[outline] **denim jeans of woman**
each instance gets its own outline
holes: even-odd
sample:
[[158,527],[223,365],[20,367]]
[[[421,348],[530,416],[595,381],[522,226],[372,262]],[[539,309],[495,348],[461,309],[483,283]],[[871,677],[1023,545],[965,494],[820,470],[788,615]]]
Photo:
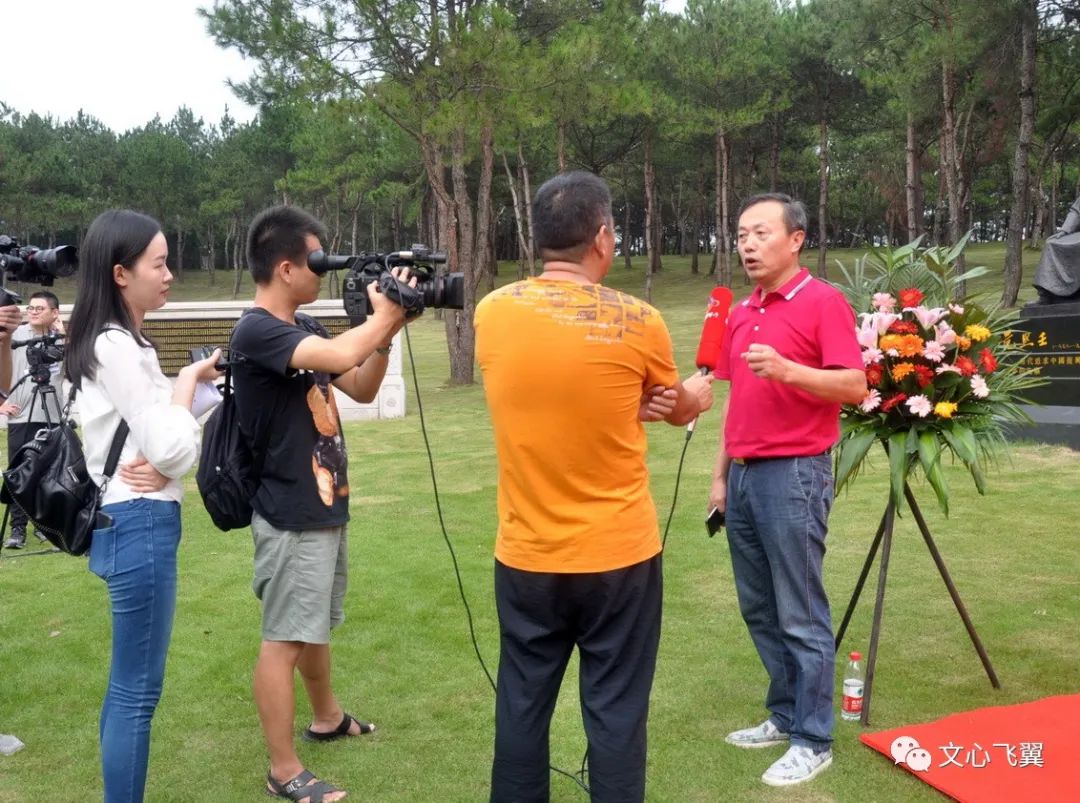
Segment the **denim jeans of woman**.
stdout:
[[142,801],[148,763],[151,720],[161,694],[176,601],[177,551],[180,538],[180,506],[176,502],[145,499],[135,499],[105,506],[103,510],[113,518],[113,526],[95,531],[90,551],[89,569],[107,582],[112,614],[112,652],[108,687],[101,711],[100,738],[106,803],[135,803]]

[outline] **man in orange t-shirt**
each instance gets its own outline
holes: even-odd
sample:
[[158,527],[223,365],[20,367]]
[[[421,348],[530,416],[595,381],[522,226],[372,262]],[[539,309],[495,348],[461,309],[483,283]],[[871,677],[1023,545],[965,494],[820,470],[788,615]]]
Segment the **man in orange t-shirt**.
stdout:
[[493,291],[478,304],[474,319],[478,357],[492,419],[499,469],[495,591],[501,634],[491,801],[548,801],[549,792],[548,729],[564,671],[575,645],[579,648],[583,719],[588,743],[592,801],[639,801],[644,799],[647,713],[659,639],[662,591],[660,540],[645,458],[647,445],[642,419],[686,424],[712,405],[711,377],[696,375],[679,383],[669,334],[656,308],[599,283],[611,267],[615,245],[610,193],[602,178],[574,171],[548,180],[533,200],[534,235],[544,263],[543,275]]

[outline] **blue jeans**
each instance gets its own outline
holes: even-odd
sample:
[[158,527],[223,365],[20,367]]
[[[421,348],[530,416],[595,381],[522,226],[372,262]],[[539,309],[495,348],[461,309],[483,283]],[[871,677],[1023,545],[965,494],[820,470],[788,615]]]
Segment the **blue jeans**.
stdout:
[[827,521],[833,498],[831,459],[827,454],[810,457],[784,458],[730,464],[726,522],[740,611],[770,679],[766,702],[773,725],[790,734],[792,743],[822,750],[832,744],[835,653],[829,606],[822,579]]
[[113,518],[113,526],[94,531],[88,567],[108,584],[112,617],[112,654],[108,688],[101,711],[100,738],[106,803],[131,803],[142,801],[147,770],[151,720],[162,690],[166,658],[175,611],[177,572],[177,552],[181,532],[180,505],[175,502],[146,499],[136,499],[107,505],[102,509]]

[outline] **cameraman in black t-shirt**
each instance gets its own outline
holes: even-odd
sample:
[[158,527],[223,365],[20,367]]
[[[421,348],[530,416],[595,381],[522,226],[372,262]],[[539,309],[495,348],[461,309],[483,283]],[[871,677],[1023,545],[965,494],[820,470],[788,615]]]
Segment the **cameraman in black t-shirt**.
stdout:
[[[359,402],[373,401],[386,371],[392,338],[405,322],[404,310],[379,292],[374,281],[367,288],[373,311],[365,323],[331,339],[320,324],[296,309],[317,299],[322,278],[308,268],[308,254],[321,249],[327,232],[315,218],[298,208],[281,206],[263,211],[250,225],[247,244],[248,261],[256,284],[254,307],[243,315],[233,331],[231,349],[238,359],[233,378],[239,425],[261,468],[252,521],[255,548],[253,589],[262,603],[262,643],[254,674],[254,696],[270,755],[267,791],[280,797],[340,799],[345,793],[304,770],[293,744],[294,672],[299,670],[312,706],[313,721],[303,734],[310,742],[352,737],[375,731],[374,725],[346,714],[331,691],[329,631],[342,621],[347,572],[348,479],[346,450],[331,384]],[[415,286],[406,269],[394,269],[395,276]]]

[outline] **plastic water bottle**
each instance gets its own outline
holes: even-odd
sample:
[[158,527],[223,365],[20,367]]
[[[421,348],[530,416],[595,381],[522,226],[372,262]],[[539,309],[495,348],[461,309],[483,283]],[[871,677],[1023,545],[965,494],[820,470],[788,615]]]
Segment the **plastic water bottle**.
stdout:
[[844,675],[841,713],[842,719],[852,721],[859,720],[862,712],[864,689],[864,670],[861,662],[862,656],[860,652],[852,652],[849,656],[849,661]]

